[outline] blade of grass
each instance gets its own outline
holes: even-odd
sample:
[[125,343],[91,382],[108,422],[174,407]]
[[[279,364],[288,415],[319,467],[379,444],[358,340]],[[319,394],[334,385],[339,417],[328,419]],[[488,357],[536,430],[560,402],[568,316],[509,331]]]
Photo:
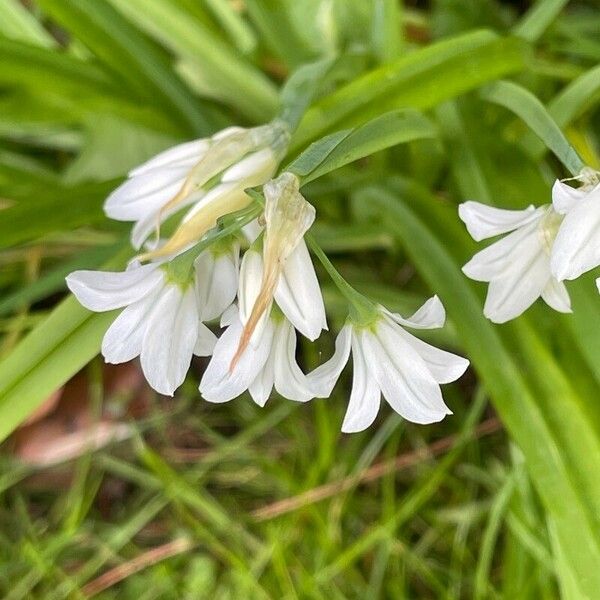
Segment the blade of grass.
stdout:
[[419,109],[427,109],[490,81],[524,68],[528,47],[522,40],[508,38],[500,39],[489,31],[479,31],[441,41],[402,57],[395,61],[365,74],[319,101],[307,112],[291,145],[291,152],[297,151],[324,133],[352,121],[364,121],[386,110],[408,107]]
[[585,165],[544,106],[533,94],[524,88],[512,82],[500,81],[488,86],[481,91],[481,96],[486,100],[500,105],[512,111],[523,120],[557,157],[572,175],[578,175]]
[[39,4],[49,15],[86,45],[95,55],[101,61],[120,78],[122,85],[140,97],[160,103],[173,119],[197,134],[208,134],[211,130],[210,124],[206,119],[198,102],[190,91],[174,73],[165,56],[118,12],[104,0],[39,0]]

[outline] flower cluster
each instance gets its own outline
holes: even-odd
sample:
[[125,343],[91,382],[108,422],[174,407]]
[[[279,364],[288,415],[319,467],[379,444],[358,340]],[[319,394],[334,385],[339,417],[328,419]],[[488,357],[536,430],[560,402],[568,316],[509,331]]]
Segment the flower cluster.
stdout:
[[[349,318],[338,336],[333,357],[310,373],[305,374],[295,359],[298,334],[314,342],[327,327],[325,308],[316,272],[304,237],[315,219],[315,208],[300,194],[298,177],[286,172],[272,179],[287,147],[289,133],[284,123],[276,122],[253,129],[230,128],[208,139],[186,143],[166,151],[131,172],[127,181],[108,197],[104,208],[111,218],[133,221],[131,244],[141,252],[123,272],[76,271],[67,277],[67,283],[82,305],[95,312],[122,309],[104,336],[101,350],[107,362],[120,363],[139,356],[144,374],[153,389],[170,396],[185,380],[193,355],[211,357],[199,384],[200,393],[207,402],[226,402],[248,391],[256,403],[263,407],[274,389],[283,397],[300,402],[330,395],[352,351],[354,370],[352,390],[342,429],[348,432],[363,430],[375,420],[382,395],[396,412],[414,423],[435,423],[451,412],[442,399],[440,384],[457,380],[469,365],[467,360],[428,344],[404,330],[442,327],[446,316],[439,298],[432,297],[408,320],[361,296],[344,281],[315,243],[313,248],[350,304]],[[261,185],[262,196],[247,192]],[[167,229],[172,233],[165,241],[159,235]],[[218,339],[212,330],[224,328]]]
[[[459,206],[459,215],[476,242],[503,234],[508,234],[475,255],[463,268],[464,273],[472,279],[489,283],[484,309],[485,316],[495,323],[504,323],[520,315],[540,297],[552,308],[561,312],[571,312],[570,298],[564,282],[576,278],[600,264],[600,173],[586,168],[575,180],[582,184],[576,189],[562,181],[555,181],[552,191],[552,204],[537,207],[531,206],[523,210],[505,210],[470,201]],[[596,282],[600,291],[600,278]]]

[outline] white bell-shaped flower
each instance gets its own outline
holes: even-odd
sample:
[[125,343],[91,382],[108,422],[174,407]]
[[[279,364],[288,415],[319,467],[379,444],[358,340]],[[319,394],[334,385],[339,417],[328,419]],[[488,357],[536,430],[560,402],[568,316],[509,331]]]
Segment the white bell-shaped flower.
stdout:
[[164,267],[156,264],[134,266],[122,272],[77,271],[66,277],[67,285],[84,307],[96,312],[101,312],[124,308],[106,332],[102,344],[102,353],[108,363],[123,363],[140,356],[142,369],[149,384],[161,394],[172,395],[177,387],[182,383],[189,368],[193,353],[202,356],[210,355],[217,338],[199,319],[200,309],[195,286],[191,281],[185,286],[169,281]]
[[476,254],[463,268],[463,272],[472,280],[490,282],[484,308],[484,315],[495,323],[503,323],[519,316],[540,297],[550,306],[560,312],[571,312],[570,300],[566,287],[551,274],[550,257],[553,245],[562,217],[549,205],[536,208],[531,206],[523,210],[505,210],[470,201],[459,205],[459,215],[476,241],[508,233],[505,237]]
[[441,394],[440,384],[454,381],[460,377],[469,365],[468,360],[430,345],[408,333],[403,327],[422,329],[443,327],[446,312],[438,298],[434,295],[411,317],[406,319],[380,306],[373,322],[359,325],[349,320],[338,336],[333,357],[308,375],[309,383],[317,397],[329,397],[352,351],[353,363],[352,389],[347,410],[342,427],[343,432],[355,432],[364,430],[371,425],[379,412],[381,394],[394,410],[408,421],[423,424],[440,421],[451,412],[445,404]]
[[574,188],[558,180],[554,184],[552,192],[552,200],[555,211],[564,216],[553,246],[551,260],[551,269],[553,274],[559,281],[575,279],[584,273],[600,265],[600,187],[599,174],[591,170],[586,170],[576,179],[584,183],[580,188]]
[[262,184],[272,176],[287,147],[289,133],[285,124],[277,121],[271,124],[251,129],[231,127],[218,133],[211,138],[184,143],[163,152],[130,172],[128,179],[109,196],[105,203],[105,213],[112,219],[135,222],[131,236],[133,246],[139,249],[147,238],[170,216],[187,207],[191,206],[172,238],[159,248],[146,254],[145,259],[175,254],[201,237],[222,215],[241,209],[251,201],[244,189]]
[[325,325],[325,313],[322,297],[313,266],[305,246],[301,244],[293,251],[285,265],[274,297],[282,310],[272,306],[261,315],[250,337],[247,345],[232,368],[232,362],[239,348],[243,333],[261,288],[263,272],[263,256],[251,248],[242,259],[238,297],[239,308],[234,306],[225,313],[222,323],[227,329],[217,342],[210,362],[202,378],[199,389],[205,399],[211,402],[226,402],[248,390],[257,404],[264,405],[274,388],[283,396],[289,399],[304,402],[315,396],[295,359],[296,339],[295,327],[313,340]]

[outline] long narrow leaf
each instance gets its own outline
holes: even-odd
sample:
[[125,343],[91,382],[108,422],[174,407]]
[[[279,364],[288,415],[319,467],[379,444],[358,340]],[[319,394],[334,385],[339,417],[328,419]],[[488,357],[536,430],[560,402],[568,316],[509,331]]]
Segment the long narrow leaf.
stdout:
[[501,81],[490,85],[480,92],[483,98],[507,108],[520,117],[558,158],[573,175],[577,175],[585,165],[541,102],[529,91],[514,83],[506,81]]

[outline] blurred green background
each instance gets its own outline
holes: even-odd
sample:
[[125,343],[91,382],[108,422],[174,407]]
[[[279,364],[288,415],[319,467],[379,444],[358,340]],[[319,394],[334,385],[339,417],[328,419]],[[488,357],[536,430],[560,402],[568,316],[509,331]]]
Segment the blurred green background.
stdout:
[[[575,314],[562,316],[539,303],[510,325],[492,326],[481,314],[485,286],[467,281],[459,269],[476,249],[457,217],[456,205],[468,198],[508,208],[549,203],[552,180],[570,175],[528,126],[548,141],[554,120],[587,164],[599,169],[600,11],[595,0],[519,2],[491,0],[301,0],[0,0],[0,432],[5,440],[0,460],[0,596],[9,599],[134,598],[138,600],[271,598],[600,599],[600,301],[591,275],[569,285]],[[187,381],[171,400],[148,389],[135,363],[107,368],[98,355],[100,339],[113,315],[91,315],[66,296],[64,276],[75,269],[123,265],[128,255],[128,226],[105,219],[101,204],[130,168],[177,142],[207,135],[231,124],[248,126],[269,121],[278,111],[280,86],[297,66],[335,53],[335,67],[293,138],[288,163],[306,146],[333,131],[362,124],[388,110],[408,108],[424,112],[436,134],[378,152],[310,182],[302,191],[317,208],[316,238],[345,277],[361,291],[406,315],[436,292],[448,307],[449,323],[426,338],[470,358],[473,369],[443,392],[454,415],[428,427],[405,423],[386,406],[368,432],[347,436],[339,433],[351,383],[349,368],[331,398],[299,406],[274,395],[263,410],[244,397],[225,405],[209,405],[200,399],[196,386],[206,362],[196,358]],[[307,371],[329,357],[347,308],[321,271],[331,333],[300,347],[299,361]],[[526,104],[512,103],[492,82],[507,78],[529,92]]]

